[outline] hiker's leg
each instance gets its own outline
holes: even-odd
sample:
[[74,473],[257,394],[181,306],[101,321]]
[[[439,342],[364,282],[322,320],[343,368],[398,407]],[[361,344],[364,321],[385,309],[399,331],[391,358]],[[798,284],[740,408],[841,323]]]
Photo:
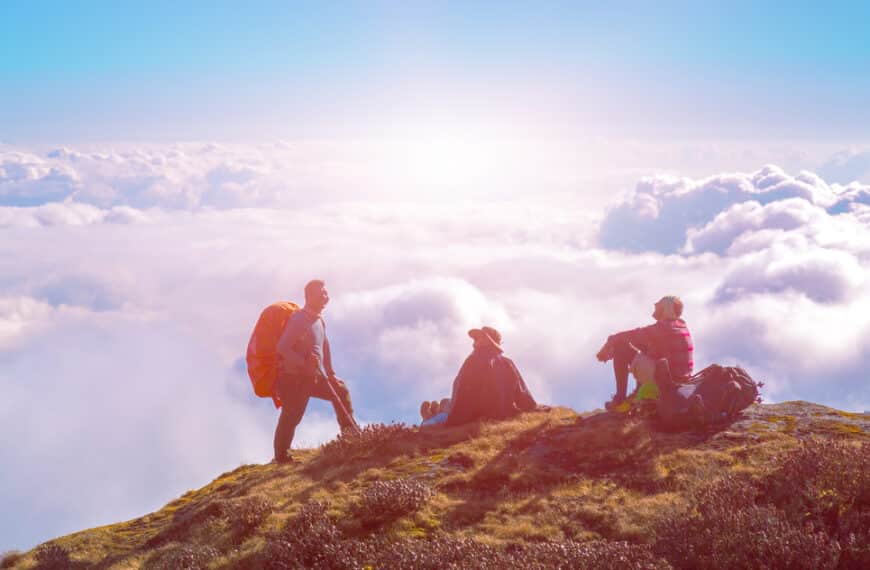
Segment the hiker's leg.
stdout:
[[676,389],[676,385],[671,374],[668,359],[663,358],[656,361],[655,375],[656,383],[659,385],[660,389],[665,389],[671,391]]
[[668,359],[663,358],[656,361],[655,366],[655,381],[662,393],[670,393],[676,390],[676,386],[673,381],[670,371]]
[[441,412],[429,418],[421,423],[421,426],[427,427],[428,426],[433,426],[440,425],[446,422],[448,416],[448,412]]
[[[321,378],[316,382],[311,394],[314,397],[332,402],[339,426],[343,430],[354,425],[352,404],[348,388],[344,382],[338,379],[330,380]],[[340,400],[336,401],[333,395],[333,390]],[[333,387],[330,391],[329,384]],[[344,412],[346,409],[347,415]]]
[[349,416],[344,417],[340,409],[337,409],[337,403],[333,401],[333,407],[339,420],[339,424],[342,429],[354,426],[353,414],[354,413],[349,390],[344,382],[337,379],[329,380],[341,403]]
[[617,391],[614,400],[621,401],[625,399],[627,395],[628,378],[630,367],[632,361],[639,351],[627,341],[614,344],[614,352],[613,365]]
[[280,461],[285,458],[291,446],[295,431],[303,416],[309,399],[308,391],[299,379],[286,375],[279,377],[276,383],[276,388],[282,403],[281,413],[276,428],[274,439],[274,445],[275,459]]

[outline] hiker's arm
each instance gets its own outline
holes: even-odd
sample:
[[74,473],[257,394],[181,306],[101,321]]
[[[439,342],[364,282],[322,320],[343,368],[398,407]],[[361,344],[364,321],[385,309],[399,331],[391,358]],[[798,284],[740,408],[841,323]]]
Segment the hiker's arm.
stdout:
[[451,401],[451,408],[455,404],[459,390],[459,387],[461,379],[461,375],[462,369],[460,369],[460,373],[455,378],[452,386]]
[[465,412],[465,406],[462,397],[462,392],[461,385],[463,378],[462,373],[465,367],[463,364],[453,383],[450,406],[447,417],[444,423],[445,426],[452,426],[462,423]]
[[323,365],[326,372],[329,377],[336,377],[334,370],[332,366],[331,353],[330,345],[327,337],[324,334],[323,347]]
[[618,344],[625,342],[629,342],[636,347],[642,350],[647,350],[651,342],[651,337],[656,325],[649,325],[649,326],[637,328],[619,332],[609,336],[604,344],[595,356],[600,362],[606,362],[613,358]]
[[536,409],[538,404],[531,394],[518,369],[512,360],[506,358],[515,377],[515,385],[514,402],[519,410],[524,411],[530,411]]
[[465,419],[466,412],[465,408],[463,384],[467,379],[469,373],[472,366],[471,357],[465,360],[456,377],[453,383],[451,401],[447,419],[445,424],[450,426],[462,423]]
[[470,371],[472,365],[472,361],[471,357],[467,357],[456,376],[453,383],[452,389],[451,402],[452,402],[451,407],[453,406],[461,392],[461,386]]
[[611,335],[608,339],[607,344],[613,347],[622,342],[629,342],[639,348],[643,349],[649,346],[651,337],[657,325],[653,324],[645,327],[641,327],[624,331]]

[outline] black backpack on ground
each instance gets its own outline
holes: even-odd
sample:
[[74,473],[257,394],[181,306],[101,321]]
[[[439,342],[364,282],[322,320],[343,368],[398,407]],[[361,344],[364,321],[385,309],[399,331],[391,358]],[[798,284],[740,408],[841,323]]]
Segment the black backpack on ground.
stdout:
[[682,429],[693,426],[699,427],[725,423],[753,403],[759,400],[759,388],[763,385],[753,380],[741,367],[730,367],[713,364],[692,376],[686,383],[664,387],[660,386],[660,393],[657,403],[657,414],[661,422],[667,427],[675,429]]

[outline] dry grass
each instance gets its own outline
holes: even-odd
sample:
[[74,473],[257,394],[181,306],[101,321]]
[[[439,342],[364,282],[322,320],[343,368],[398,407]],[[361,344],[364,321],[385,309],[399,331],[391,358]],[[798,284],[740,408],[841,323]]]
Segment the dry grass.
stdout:
[[[222,475],[201,489],[192,490],[156,512],[137,519],[66,536],[51,543],[69,553],[71,563],[102,568],[245,567],[271,549],[283,552],[276,541],[305,515],[304,506],[323,502],[323,515],[334,527],[324,531],[343,538],[351,550],[370,540],[433,540],[433,548],[477,548],[460,543],[438,543],[446,537],[499,548],[553,542],[622,541],[640,546],[654,544],[663,522],[681,516],[702,484],[730,474],[749,481],[762,481],[776,470],[779,459],[798,448],[801,434],[814,430],[828,439],[864,441],[867,433],[852,415],[831,413],[808,420],[778,410],[777,406],[752,406],[745,420],[716,433],[665,434],[652,429],[645,420],[621,418],[605,414],[579,415],[565,408],[523,415],[508,421],[477,424],[450,429],[425,429],[385,426],[371,428],[363,440],[346,439],[323,447],[296,453],[298,462],[289,466],[246,465]],[[36,568],[36,550],[11,556],[15,568]]]

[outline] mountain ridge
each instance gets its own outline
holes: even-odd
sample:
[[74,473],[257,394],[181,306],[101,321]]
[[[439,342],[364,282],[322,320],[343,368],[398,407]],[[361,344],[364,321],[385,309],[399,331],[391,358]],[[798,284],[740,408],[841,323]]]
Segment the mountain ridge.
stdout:
[[[340,437],[318,448],[293,451],[296,461],[290,465],[243,465],[141,517],[60,537],[24,553],[7,553],[0,564],[4,568],[206,568],[323,567],[498,567],[507,563],[535,567],[572,566],[673,568],[736,563],[734,543],[740,545],[751,568],[769,557],[796,556],[793,567],[861,567],[870,557],[870,474],[870,415],[847,412],[799,401],[751,406],[730,423],[714,429],[674,433],[661,430],[653,419],[596,411],[581,413],[559,407],[498,422],[481,422],[453,428],[420,429],[399,424],[366,426],[360,436]],[[768,544],[737,534],[716,547],[718,538],[760,526],[778,538]],[[777,550],[783,541],[791,545],[791,554]],[[803,481],[790,481],[794,473],[804,473]],[[694,520],[691,529],[678,526]]]

